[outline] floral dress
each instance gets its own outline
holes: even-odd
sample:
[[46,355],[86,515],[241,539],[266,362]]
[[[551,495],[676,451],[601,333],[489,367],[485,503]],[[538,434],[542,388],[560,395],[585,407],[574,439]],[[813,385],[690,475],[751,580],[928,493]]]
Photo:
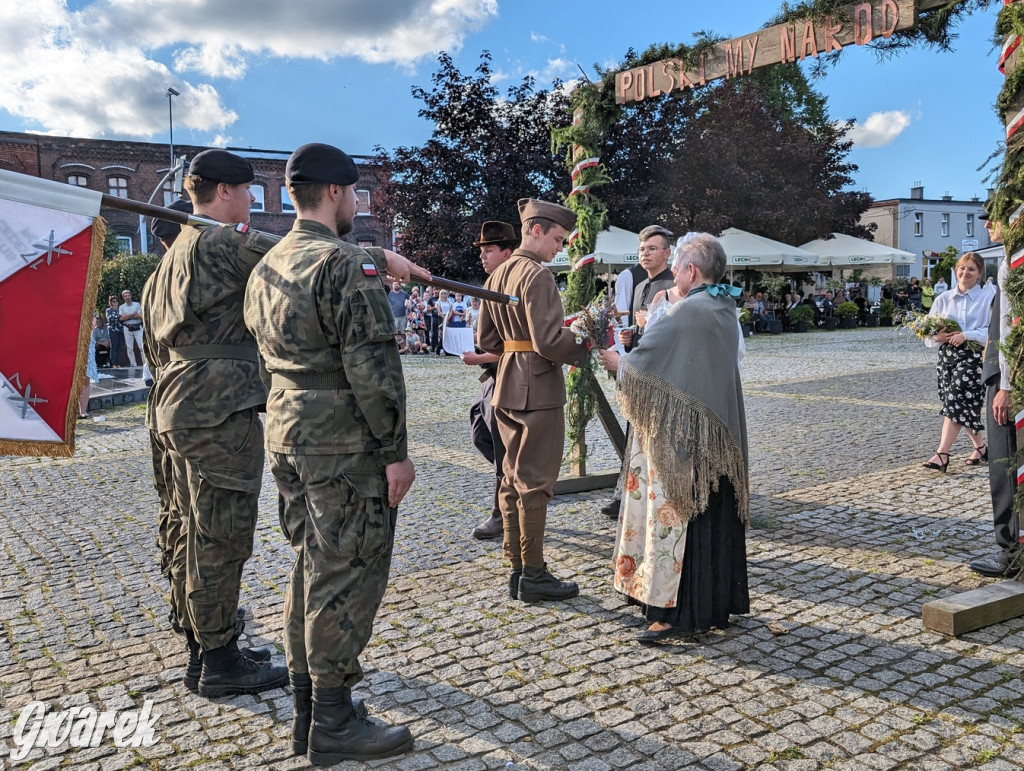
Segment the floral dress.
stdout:
[[614,588],[642,604],[662,608],[671,608],[676,604],[686,545],[687,526],[673,507],[667,502],[660,481],[641,450],[635,436],[631,436],[618,535],[614,555]]

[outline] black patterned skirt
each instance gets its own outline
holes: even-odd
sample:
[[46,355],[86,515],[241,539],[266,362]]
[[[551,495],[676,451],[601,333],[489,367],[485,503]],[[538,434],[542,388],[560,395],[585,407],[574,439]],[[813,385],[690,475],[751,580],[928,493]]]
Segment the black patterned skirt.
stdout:
[[981,381],[983,358],[983,352],[978,346],[966,343],[959,347],[947,343],[940,346],[937,365],[938,385],[938,394],[942,403],[941,414],[956,423],[974,431],[982,431],[981,412],[985,391]]

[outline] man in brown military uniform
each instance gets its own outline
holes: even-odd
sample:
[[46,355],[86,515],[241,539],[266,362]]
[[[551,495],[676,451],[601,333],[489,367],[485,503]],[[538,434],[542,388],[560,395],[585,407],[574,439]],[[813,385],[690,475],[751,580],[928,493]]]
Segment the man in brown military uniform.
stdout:
[[219,222],[242,224],[209,227],[186,225],[155,271],[149,290],[148,321],[155,345],[167,351],[167,363],[161,367],[153,392],[156,425],[170,457],[173,486],[170,502],[178,507],[185,547],[184,578],[172,560],[172,599],[187,637],[190,656],[185,685],[192,686],[199,671],[198,693],[210,697],[257,692],[286,684],[287,670],[261,659],[265,656],[238,650],[236,620],[241,571],[252,550],[264,461],[262,425],[256,411],[266,400],[255,342],[243,323],[242,308],[245,284],[253,267],[275,240],[248,230],[252,168],[247,160],[222,150],[207,150],[193,158],[185,184],[197,213]]
[[518,206],[522,223],[522,246],[486,280],[486,288],[520,297],[518,306],[485,303],[478,322],[478,343],[481,350],[500,355],[493,402],[506,453],[500,499],[504,528],[504,554],[511,561],[510,594],[526,602],[572,598],[579,593],[576,583],[559,581],[546,570],[543,547],[546,512],[558,474],[564,445],[564,405],[567,401],[561,364],[577,364],[588,355],[587,346],[575,343],[575,335],[563,326],[563,309],[554,278],[541,262],[553,260],[576,221],[575,213],[561,205],[530,199],[521,199]]
[[272,378],[267,407],[267,449],[279,491],[281,527],[296,554],[285,601],[285,650],[294,694],[293,751],[318,765],[388,757],[410,749],[414,741],[408,729],[372,723],[352,702],[351,689],[363,677],[358,658],[368,640],[388,580],[398,506],[414,480],[414,468],[407,455],[405,386],[395,336],[394,316],[381,281],[394,252],[350,245],[339,238],[351,230],[356,208],[357,167],[345,153],[329,145],[311,144],[296,149],[286,165],[286,184],[298,216],[292,229],[252,272],[246,293],[245,316]]

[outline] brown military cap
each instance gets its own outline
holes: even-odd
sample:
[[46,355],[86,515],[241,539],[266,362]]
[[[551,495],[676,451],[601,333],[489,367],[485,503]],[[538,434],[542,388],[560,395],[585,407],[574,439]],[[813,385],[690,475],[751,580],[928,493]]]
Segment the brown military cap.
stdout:
[[501,221],[487,221],[482,224],[479,240],[473,242],[473,245],[477,247],[493,244],[515,244],[519,240],[515,231],[512,225]]
[[576,213],[561,205],[529,198],[524,198],[518,200],[518,206],[521,222],[525,222],[530,219],[538,218],[550,220],[570,231],[574,228],[577,217]]
[[221,149],[211,149],[199,153],[192,159],[188,173],[216,182],[232,185],[241,184],[253,181],[255,176],[250,162],[242,157]]

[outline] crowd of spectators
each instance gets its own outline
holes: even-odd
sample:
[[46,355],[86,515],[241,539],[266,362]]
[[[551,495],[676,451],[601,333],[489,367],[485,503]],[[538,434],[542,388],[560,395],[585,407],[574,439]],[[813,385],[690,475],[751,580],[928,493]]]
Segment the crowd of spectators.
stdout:
[[445,329],[475,329],[480,310],[480,299],[429,287],[413,286],[406,291],[399,282],[393,282],[389,296],[397,331],[396,339],[401,354],[445,356],[443,345]]

